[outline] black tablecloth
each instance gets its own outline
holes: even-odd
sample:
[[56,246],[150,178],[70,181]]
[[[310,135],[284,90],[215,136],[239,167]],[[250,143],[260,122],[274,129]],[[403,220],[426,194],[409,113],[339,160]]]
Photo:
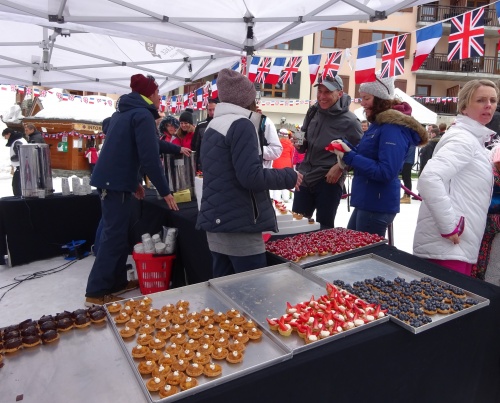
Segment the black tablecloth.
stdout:
[[[335,259],[338,260],[373,253],[490,299],[489,306],[415,335],[392,322],[388,322],[296,355],[290,360],[259,371],[182,400],[188,402],[250,402],[389,402],[500,402],[500,288],[485,282],[470,278],[443,268],[387,245],[381,245]],[[183,263],[191,283],[208,280],[210,276],[211,263],[205,233],[194,229],[197,211],[195,203],[180,204],[181,212],[171,212],[164,207],[164,202],[149,199],[144,202],[144,215],[154,216],[179,229],[179,260]],[[268,263],[274,263],[269,255]]]
[[81,248],[82,252],[89,250],[94,241],[95,233],[101,214],[99,197],[96,193],[83,196],[64,196],[57,194],[42,199],[36,198],[23,199],[18,197],[0,198],[0,263],[4,264],[3,256],[7,254],[7,247],[10,254],[10,262],[12,266],[23,264],[56,256],[63,256],[65,251],[60,247],[74,240],[83,240],[87,242]]

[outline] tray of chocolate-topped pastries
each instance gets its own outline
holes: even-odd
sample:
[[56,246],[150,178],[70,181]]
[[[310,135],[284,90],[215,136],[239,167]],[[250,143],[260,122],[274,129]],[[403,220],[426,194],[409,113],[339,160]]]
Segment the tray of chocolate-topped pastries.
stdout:
[[390,319],[406,329],[416,334],[489,305],[489,300],[473,293],[437,279],[428,276],[404,266],[373,254],[369,254],[307,269],[310,274],[344,289],[370,303],[380,304],[381,308],[389,315]]
[[152,402],[174,401],[285,360],[291,358],[291,351],[283,344],[273,339],[268,329],[260,326],[245,312],[236,308],[232,302],[221,295],[206,282],[170,290],[106,305],[109,322],[147,398]]

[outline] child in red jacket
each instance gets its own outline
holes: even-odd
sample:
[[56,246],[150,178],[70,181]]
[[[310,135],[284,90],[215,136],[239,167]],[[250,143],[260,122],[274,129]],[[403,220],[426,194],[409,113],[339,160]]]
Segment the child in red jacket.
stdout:
[[98,159],[98,154],[97,150],[92,143],[91,147],[89,147],[85,155],[86,158],[88,159],[90,168],[90,173],[92,176],[93,171]]

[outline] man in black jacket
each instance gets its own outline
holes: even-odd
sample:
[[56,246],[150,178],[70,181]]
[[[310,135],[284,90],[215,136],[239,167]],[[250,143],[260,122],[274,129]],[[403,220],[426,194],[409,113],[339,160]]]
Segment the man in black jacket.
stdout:
[[202,168],[200,158],[200,151],[202,138],[205,131],[210,121],[213,119],[217,102],[218,104],[220,100],[211,98],[208,100],[207,111],[207,118],[197,124],[194,133],[192,140],[192,148],[195,152],[194,156],[196,165],[196,171],[202,171]]
[[28,137],[28,143],[32,143],[30,144],[36,143],[41,144],[45,144],[45,142],[43,138],[41,133],[39,132],[34,124],[30,123],[29,123],[25,125],[25,132]]

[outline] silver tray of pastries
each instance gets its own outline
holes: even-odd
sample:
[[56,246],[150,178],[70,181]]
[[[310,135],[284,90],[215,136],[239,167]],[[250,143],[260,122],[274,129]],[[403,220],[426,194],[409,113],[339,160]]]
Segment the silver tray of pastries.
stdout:
[[269,335],[269,330],[258,325],[244,312],[236,309],[232,302],[219,294],[206,282],[153,294],[106,305],[107,314],[115,335],[127,358],[147,398],[152,402],[174,401],[285,360],[291,358],[291,351]]
[[310,268],[305,271],[316,277],[344,288],[366,300],[379,303],[386,308],[391,320],[408,330],[416,334],[489,305],[489,300],[485,298],[397,263],[372,254],[357,257]]
[[[387,316],[375,318],[369,315],[370,320],[360,320],[363,318],[348,318],[349,310],[335,312],[331,307],[332,302],[325,297],[328,293],[323,281],[310,275],[298,266],[290,263],[286,263],[210,280],[210,284],[217,289],[229,299],[236,301],[239,307],[254,317],[258,324],[273,330],[272,334],[289,348],[293,350],[293,354],[342,338],[389,320]],[[339,294],[338,299],[347,299]]]

